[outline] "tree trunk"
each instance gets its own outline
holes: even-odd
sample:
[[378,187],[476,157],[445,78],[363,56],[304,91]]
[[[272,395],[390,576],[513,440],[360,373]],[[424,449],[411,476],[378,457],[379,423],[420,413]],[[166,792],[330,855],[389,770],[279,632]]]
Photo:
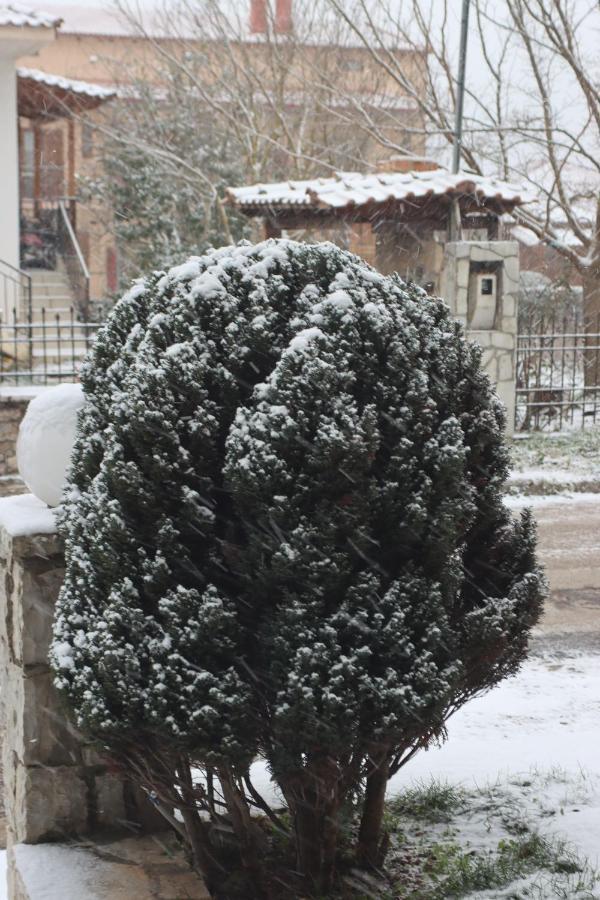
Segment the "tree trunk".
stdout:
[[208,834],[208,829],[200,817],[193,789],[189,761],[182,756],[177,767],[182,801],[180,809],[191,850],[193,867],[204,877],[209,892],[213,893],[218,889],[220,880],[223,876],[224,872],[213,853]]
[[[594,237],[588,252],[590,259],[590,265],[582,266],[581,273],[582,277],[585,329],[589,337],[585,342],[592,347],[599,347],[600,341],[596,336],[600,331],[600,197],[599,195],[597,205]],[[597,386],[600,374],[600,350],[586,350],[584,357],[584,383],[586,387]]]
[[309,891],[319,894],[329,892],[334,880],[338,838],[339,812],[341,800],[339,787],[340,777],[339,768],[336,761],[329,757],[321,757],[310,760],[301,775],[286,784],[286,796],[290,797],[295,826],[298,869],[304,878]]
[[253,892],[252,896],[256,898],[268,898],[268,891],[261,862],[261,854],[255,836],[255,825],[252,821],[246,800],[235,783],[232,773],[226,767],[219,767],[218,774],[231,823],[239,844],[241,863],[251,878]]
[[359,831],[357,854],[359,863],[370,868],[380,868],[383,862],[382,851],[381,833],[385,804],[385,796],[389,774],[390,758],[388,745],[378,745],[370,748],[370,755],[371,769],[367,777],[365,797]]

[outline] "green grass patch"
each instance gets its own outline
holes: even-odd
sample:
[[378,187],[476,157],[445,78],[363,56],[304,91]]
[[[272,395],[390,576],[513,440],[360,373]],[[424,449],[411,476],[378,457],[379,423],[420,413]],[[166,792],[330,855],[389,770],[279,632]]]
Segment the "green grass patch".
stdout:
[[391,819],[400,821],[406,818],[413,818],[429,824],[449,822],[465,805],[468,795],[462,788],[435,779],[427,783],[419,783],[413,788],[405,790],[402,794],[387,803],[388,814]]
[[600,427],[590,427],[585,429],[570,432],[552,433],[530,433],[521,437],[517,435],[510,443],[511,458],[514,469],[533,468],[541,468],[571,470],[576,473],[593,475],[600,474],[600,467],[598,463],[598,455],[600,448]]
[[[392,848],[386,864],[389,889],[376,895],[385,900],[451,900],[473,896],[509,900],[541,900],[569,898],[596,900],[600,897],[600,874],[565,841],[558,837],[540,833],[536,822],[528,817],[527,810],[510,791],[497,785],[473,792],[437,780],[408,789],[388,803],[387,825],[390,830]],[[533,782],[528,781],[519,785],[528,789]]]

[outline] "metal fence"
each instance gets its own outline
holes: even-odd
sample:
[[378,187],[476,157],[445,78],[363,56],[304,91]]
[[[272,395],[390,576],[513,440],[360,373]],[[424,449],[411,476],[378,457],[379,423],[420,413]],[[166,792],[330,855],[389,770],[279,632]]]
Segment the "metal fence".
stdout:
[[581,428],[600,421],[600,319],[586,321],[582,317],[560,318],[554,317],[526,322],[518,335],[516,361],[516,429],[524,431],[535,430],[557,431],[569,428]]
[[62,315],[44,308],[36,309],[30,322],[19,321],[17,309],[13,308],[8,319],[0,316],[0,384],[54,384],[77,379],[83,360],[95,339],[100,323],[81,321],[73,309]]

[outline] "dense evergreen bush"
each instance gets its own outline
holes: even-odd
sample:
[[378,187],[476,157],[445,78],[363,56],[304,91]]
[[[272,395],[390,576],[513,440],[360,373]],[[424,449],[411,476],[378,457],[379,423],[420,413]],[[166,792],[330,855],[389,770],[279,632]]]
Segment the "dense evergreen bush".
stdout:
[[163,807],[179,806],[194,863],[217,894],[224,882],[214,828],[226,824],[236,835],[235,852],[257,896],[269,895],[271,882],[260,865],[265,831],[250,821],[251,804],[263,808],[277,829],[286,825],[252,787],[248,769],[258,754],[264,757],[289,810],[302,894],[330,889],[340,870],[340,822],[358,863],[379,867],[386,852],[382,820],[386,781],[418,748],[443,737],[446,717],[467,700],[516,671],[526,652],[528,631],[539,615],[543,588],[534,555],[534,533],[527,513],[515,524],[501,501],[508,461],[503,439],[504,413],[481,369],[479,348],[466,341],[444,304],[396,277],[382,277],[356,257],[333,246],[272,241],[224,248],[138,282],[118,304],[101,332],[82,377],[87,397],[63,519],[68,568],[58,608],[53,651],[57,680],[76,712],[78,723],[130,769]]

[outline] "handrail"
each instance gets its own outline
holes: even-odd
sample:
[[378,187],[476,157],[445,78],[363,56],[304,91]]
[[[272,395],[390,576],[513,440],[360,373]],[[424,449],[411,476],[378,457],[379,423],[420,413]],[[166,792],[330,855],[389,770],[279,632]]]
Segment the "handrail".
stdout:
[[63,200],[61,199],[58,204],[72,244],[76,254],[85,279],[89,284],[90,274],[70,219]]
[[[89,314],[90,290],[90,274],[64,200],[61,197],[58,201],[58,208],[63,228],[59,228],[59,244],[60,252],[64,260],[71,285],[77,298],[77,304],[85,320]],[[67,239],[75,252],[74,256],[66,253],[66,247],[64,243]],[[69,264],[69,256],[75,268]],[[66,237],[60,238],[61,231]]]
[[8,268],[20,276],[30,281],[31,281],[31,276],[25,271],[20,268],[13,265],[2,259],[0,259],[0,265]]
[[[2,281],[3,295],[0,299],[0,317],[4,323],[8,321],[11,308],[16,316],[21,313],[21,303],[25,299],[27,322],[32,322],[32,278],[27,272],[0,258],[0,277]],[[9,301],[9,292],[7,288],[7,281],[12,285],[12,297]],[[10,270],[7,272],[3,269]]]

